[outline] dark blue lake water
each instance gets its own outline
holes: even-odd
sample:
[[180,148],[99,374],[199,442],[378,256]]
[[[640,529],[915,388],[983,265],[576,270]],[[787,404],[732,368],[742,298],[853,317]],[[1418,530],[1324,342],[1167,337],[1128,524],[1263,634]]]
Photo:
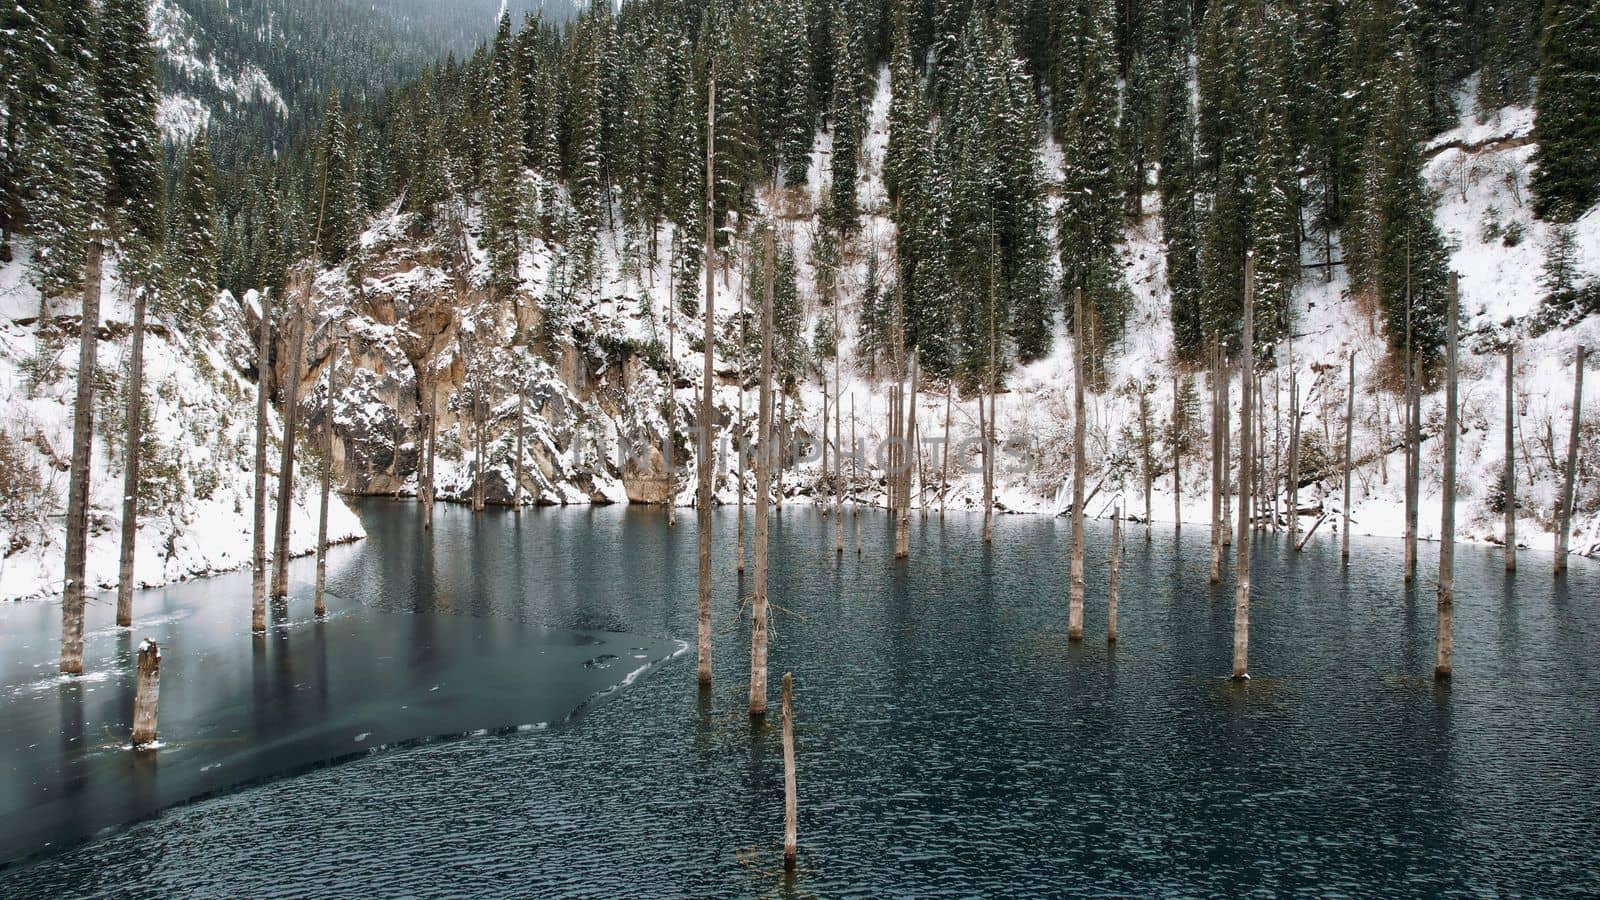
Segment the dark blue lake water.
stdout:
[[[801,870],[791,882],[781,877],[782,761],[777,727],[754,728],[744,713],[750,644],[732,559],[733,512],[718,511],[716,682],[709,696],[696,692],[693,653],[662,664],[573,721],[537,731],[482,735],[394,750],[185,805],[65,853],[0,873],[0,895],[75,895],[792,895],[1217,894],[1315,892],[1378,895],[1600,892],[1600,584],[1594,563],[1578,562],[1563,583],[1550,577],[1547,557],[1528,552],[1511,580],[1493,549],[1458,549],[1455,681],[1444,689],[1432,682],[1433,582],[1402,590],[1399,543],[1361,540],[1347,569],[1331,536],[1296,555],[1268,535],[1256,547],[1251,664],[1258,677],[1242,689],[1230,682],[1232,587],[1207,585],[1208,537],[1204,529],[1129,531],[1116,650],[1104,646],[1106,527],[1090,522],[1090,600],[1085,643],[1067,645],[1066,520],[1002,517],[992,549],[981,546],[977,517],[915,520],[910,563],[893,564],[882,513],[863,514],[864,555],[833,556],[831,521],[793,504],[779,512],[773,532],[773,674],[795,673]],[[672,530],[658,511],[619,509],[471,513],[441,506],[434,535],[421,534],[414,505],[373,502],[359,506],[371,537],[335,558],[332,590],[374,612],[457,616],[493,622],[496,634],[531,626],[693,641],[696,531],[688,515]]]

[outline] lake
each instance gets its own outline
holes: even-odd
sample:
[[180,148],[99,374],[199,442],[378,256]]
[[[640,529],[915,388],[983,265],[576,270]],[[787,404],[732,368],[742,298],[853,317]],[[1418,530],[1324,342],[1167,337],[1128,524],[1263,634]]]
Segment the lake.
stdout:
[[[1233,586],[1208,586],[1208,530],[1128,527],[1116,649],[1104,645],[1109,523],[1089,522],[1087,640],[1067,643],[1067,519],[1001,516],[992,548],[981,545],[979,516],[913,517],[912,559],[895,564],[885,514],[861,512],[863,554],[833,554],[833,521],[792,502],[774,515],[772,698],[784,671],[794,672],[801,871],[791,880],[781,875],[782,758],[776,709],[764,728],[744,715],[750,640],[733,559],[733,510],[717,510],[715,680],[708,695],[696,690],[694,652],[672,655],[695,635],[696,528],[690,511],[671,529],[659,510],[621,508],[471,512],[443,505],[428,536],[413,504],[374,500],[356,504],[371,537],[331,555],[330,588],[343,612],[324,623],[301,622],[281,664],[296,670],[264,713],[248,688],[220,686],[270,731],[284,695],[320,690],[313,631],[362,658],[411,653],[422,640],[458,699],[398,725],[390,750],[339,754],[337,766],[292,765],[278,778],[265,757],[243,787],[184,804],[71,849],[0,871],[0,895],[716,895],[1275,894],[1305,890],[1379,895],[1600,892],[1600,580],[1594,563],[1578,559],[1564,582],[1551,578],[1549,556],[1527,551],[1510,579],[1493,548],[1458,547],[1455,678],[1446,688],[1433,683],[1433,546],[1424,544],[1419,585],[1402,587],[1400,543],[1360,539],[1346,568],[1332,534],[1293,554],[1284,537],[1260,536],[1254,554],[1250,684],[1230,683]],[[624,687],[613,668],[588,681],[569,673],[606,664],[585,640],[608,641],[649,663]],[[209,601],[247,620],[248,576],[229,576]],[[192,700],[161,738],[179,747],[202,725],[204,704]],[[516,657],[575,644],[552,667],[571,683],[519,668]],[[371,689],[399,704],[435,676]],[[15,766],[60,751],[3,747]],[[57,710],[57,687],[22,704]],[[316,729],[316,717],[296,705],[294,727]],[[35,630],[59,626],[49,614],[30,613]]]

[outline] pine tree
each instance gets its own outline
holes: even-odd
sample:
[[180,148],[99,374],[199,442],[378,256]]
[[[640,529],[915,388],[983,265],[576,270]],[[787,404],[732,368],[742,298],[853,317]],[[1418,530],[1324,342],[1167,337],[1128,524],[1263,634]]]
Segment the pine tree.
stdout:
[[509,12],[503,12],[491,54],[492,76],[488,93],[490,130],[487,152],[491,165],[485,202],[485,242],[488,250],[492,285],[501,297],[517,290],[524,229],[523,167],[525,158],[521,80],[516,70]]
[[1536,0],[1489,0],[1482,4],[1481,18],[1488,23],[1484,37],[1483,60],[1477,86],[1476,105],[1480,118],[1486,118],[1505,106],[1526,105],[1533,99],[1533,76],[1538,66],[1540,42],[1538,38],[1541,3]]
[[91,231],[102,223],[110,185],[109,166],[104,149],[105,124],[91,80],[93,75],[76,64],[66,63],[58,73],[61,98],[54,126],[41,126],[31,143],[32,153],[26,163],[30,176],[27,192],[31,198],[29,221],[35,247],[30,263],[33,281],[45,297],[63,297],[81,291],[86,250]]
[[97,83],[107,130],[106,152],[111,176],[109,202],[130,257],[122,265],[136,264],[145,269],[139,276],[147,282],[155,277],[151,266],[161,246],[163,185],[161,140],[156,121],[158,94],[155,55],[148,28],[148,3],[143,0],[105,0],[100,19],[98,56],[100,69]]
[[338,90],[334,89],[329,95],[324,112],[318,154],[320,173],[317,196],[310,198],[313,226],[321,236],[317,249],[326,264],[335,265],[341,263],[360,232],[364,215],[354,156]]
[[1573,222],[1600,199],[1600,50],[1600,11],[1590,0],[1545,0],[1540,45],[1534,138],[1539,147],[1535,156],[1536,168],[1531,181],[1535,212],[1542,218],[1556,222]]
[[834,22],[832,30],[834,42],[832,62],[836,68],[831,79],[832,99],[831,106],[832,142],[830,204],[835,226],[844,231],[853,230],[857,216],[857,164],[864,125],[862,105],[865,88],[865,65],[857,12],[847,6],[843,20]]
[[1163,68],[1162,87],[1163,139],[1159,183],[1162,197],[1163,229],[1166,240],[1167,276],[1175,350],[1181,358],[1193,362],[1201,358],[1205,342],[1205,321],[1201,301],[1198,250],[1193,124],[1189,96],[1189,70],[1187,49],[1181,46],[1170,52]]
[[174,215],[167,267],[174,294],[173,298],[180,321],[193,328],[203,328],[216,295],[218,282],[218,248],[215,212],[216,202],[212,169],[203,131],[190,146],[180,177],[174,200]]

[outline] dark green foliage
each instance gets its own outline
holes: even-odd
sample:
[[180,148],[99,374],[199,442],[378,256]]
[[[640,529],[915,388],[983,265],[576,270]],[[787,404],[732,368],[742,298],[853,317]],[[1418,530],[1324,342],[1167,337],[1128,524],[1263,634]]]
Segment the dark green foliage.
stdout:
[[1600,9],[1590,0],[1545,0],[1539,55],[1539,74],[1534,137],[1539,146],[1535,159],[1537,167],[1531,182],[1536,214],[1555,222],[1572,222],[1600,198]]
[[218,282],[218,251],[215,195],[212,168],[203,133],[189,148],[172,204],[173,218],[169,231],[166,271],[171,289],[171,308],[187,327],[206,327],[206,316],[216,299]]

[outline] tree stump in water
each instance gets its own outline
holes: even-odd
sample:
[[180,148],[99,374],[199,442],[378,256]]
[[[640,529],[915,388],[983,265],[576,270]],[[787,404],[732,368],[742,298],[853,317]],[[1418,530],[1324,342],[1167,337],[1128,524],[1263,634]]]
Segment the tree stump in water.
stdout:
[[157,712],[159,692],[161,652],[158,644],[146,638],[140,645],[138,652],[132,735],[131,742],[135,750],[150,749],[157,736]]
[[785,809],[784,866],[787,871],[794,871],[797,863],[797,796],[792,707],[792,673],[785,673],[782,686],[783,747],[785,776]]

